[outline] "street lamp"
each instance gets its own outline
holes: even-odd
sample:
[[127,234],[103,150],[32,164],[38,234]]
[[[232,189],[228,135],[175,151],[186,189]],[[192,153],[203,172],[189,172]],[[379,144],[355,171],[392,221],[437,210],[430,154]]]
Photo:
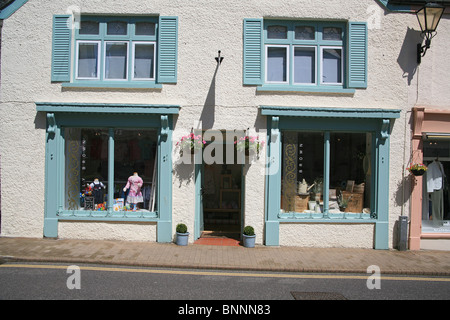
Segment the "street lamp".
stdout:
[[424,7],[417,11],[416,13],[422,33],[425,35],[425,45],[420,44],[422,43],[417,44],[417,63],[420,64],[421,62],[421,58],[426,54],[426,50],[430,48],[431,40],[436,34],[436,29],[438,25],[442,15],[446,7],[433,3],[426,3]]

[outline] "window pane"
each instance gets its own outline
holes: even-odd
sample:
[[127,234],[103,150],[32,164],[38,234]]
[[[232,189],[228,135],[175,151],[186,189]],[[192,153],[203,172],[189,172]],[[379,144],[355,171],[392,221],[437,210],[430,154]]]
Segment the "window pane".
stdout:
[[283,82],[287,81],[287,47],[267,47],[267,81]]
[[333,27],[324,27],[323,30],[323,40],[342,40],[342,30],[341,28]]
[[107,25],[107,34],[110,35],[126,35],[127,33],[127,24],[126,22],[116,21],[114,22],[108,22]]
[[305,47],[296,47],[294,51],[294,83],[305,83],[310,84],[315,83],[315,48]]
[[65,210],[101,210],[106,204],[106,190],[108,174],[108,130],[103,130],[72,128],[65,128],[64,134],[65,138]]
[[450,202],[448,181],[450,176],[450,142],[447,140],[425,140],[423,143],[423,155],[424,163],[428,169],[423,176],[422,209],[422,233],[450,233]]
[[270,39],[287,39],[287,27],[281,26],[269,26],[267,29],[267,37]]
[[114,169],[115,211],[127,210],[156,211],[156,160],[157,134],[156,130],[134,130],[116,129],[114,133]]
[[98,78],[98,43],[79,43],[78,62],[78,71],[77,76],[80,78]]
[[291,132],[287,131],[283,132],[282,169],[282,184],[281,209],[287,212],[300,212],[307,213],[307,217],[312,215],[321,216],[323,212],[323,178],[324,156],[324,140],[323,133],[317,132]]
[[[330,133],[330,183],[329,212],[334,213],[344,212],[347,213],[359,213],[353,216],[358,219],[364,211],[368,218],[371,211],[371,182],[372,168],[371,164],[372,152],[372,135],[369,133]],[[350,217],[350,215],[345,216]]]
[[127,43],[106,43],[105,71],[105,79],[127,79]]
[[295,27],[295,39],[298,40],[314,40],[315,38],[315,28],[312,26],[299,26]]
[[134,78],[141,79],[149,79],[154,78],[154,68],[153,70],[154,62],[154,44],[135,44],[134,50]]
[[342,49],[323,49],[322,66],[322,83],[342,83]]
[[98,22],[90,21],[81,21],[80,26],[79,34],[82,35],[98,35],[99,33],[99,24]]
[[141,35],[154,36],[155,34],[155,25],[154,23],[146,22],[137,22],[135,25],[135,34],[137,35]]

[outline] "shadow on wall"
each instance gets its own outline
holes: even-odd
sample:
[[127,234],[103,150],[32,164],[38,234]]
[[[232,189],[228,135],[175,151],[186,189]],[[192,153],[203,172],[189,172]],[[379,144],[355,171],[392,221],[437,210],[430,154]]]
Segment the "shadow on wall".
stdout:
[[[201,129],[203,130],[212,129],[214,125],[215,119],[215,98],[216,76],[219,68],[219,64],[217,64],[211,82],[203,107],[199,120],[201,124]],[[192,163],[185,163],[180,159],[174,162],[174,170],[173,172],[178,181],[178,187],[180,187],[184,184],[189,185],[194,178],[194,158],[190,158]],[[174,117],[174,128],[176,127],[177,117]],[[179,149],[175,148],[175,152],[179,152]],[[200,129],[198,128],[191,128],[194,130]]]
[[201,121],[203,130],[212,129],[214,125],[215,117],[215,113],[216,95],[215,91],[216,85],[216,76],[220,65],[218,62],[217,64],[206,98],[201,115],[199,120]]
[[401,50],[397,59],[397,62],[403,71],[403,77],[408,79],[408,86],[410,85],[413,78],[417,70],[418,65],[417,62],[417,44],[422,42],[423,38],[420,31],[412,29],[408,27],[403,43]]

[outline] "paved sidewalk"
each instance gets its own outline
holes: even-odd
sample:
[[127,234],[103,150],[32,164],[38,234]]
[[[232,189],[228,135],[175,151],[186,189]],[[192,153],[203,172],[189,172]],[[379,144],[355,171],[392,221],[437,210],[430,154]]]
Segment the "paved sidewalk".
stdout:
[[172,243],[167,244],[147,242],[49,239],[0,237],[0,263],[10,261],[44,262],[57,263],[80,263],[166,268],[182,268],[288,272],[314,272],[327,273],[332,272],[361,273],[367,273],[367,268],[372,265],[379,266],[382,274],[426,275],[450,276],[450,251],[407,251],[362,249],[328,248],[274,247],[257,246],[253,248],[245,248],[241,246],[219,246],[192,244],[185,246],[178,246]]

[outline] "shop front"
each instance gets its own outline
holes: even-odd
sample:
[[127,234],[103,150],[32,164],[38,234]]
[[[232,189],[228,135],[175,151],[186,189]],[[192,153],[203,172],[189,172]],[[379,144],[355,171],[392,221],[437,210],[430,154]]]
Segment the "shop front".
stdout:
[[[122,224],[137,235],[139,230],[145,229],[144,239],[170,243],[172,239],[172,187],[170,182],[172,174],[172,116],[178,113],[179,107],[166,105],[130,105],[63,103],[36,103],[37,111],[46,113],[47,121],[45,179],[45,204],[44,237],[59,237],[62,225],[66,228],[76,228],[75,237],[82,235],[87,238],[102,237],[94,227],[95,223],[115,225]],[[109,228],[103,228],[101,232],[108,232]]]
[[379,109],[321,108],[260,106],[261,113],[268,118],[268,132],[269,150],[266,180],[266,245],[281,245],[362,247],[380,249],[389,249],[389,140],[392,122],[401,114],[399,110]]
[[450,110],[443,110],[419,107],[414,107],[413,112],[414,121],[413,125],[412,150],[409,168],[419,165],[423,165],[428,169],[421,172],[415,172],[411,169],[412,183],[411,210],[409,244],[411,250],[427,249],[425,248],[450,250],[450,202],[448,178],[450,174]]

